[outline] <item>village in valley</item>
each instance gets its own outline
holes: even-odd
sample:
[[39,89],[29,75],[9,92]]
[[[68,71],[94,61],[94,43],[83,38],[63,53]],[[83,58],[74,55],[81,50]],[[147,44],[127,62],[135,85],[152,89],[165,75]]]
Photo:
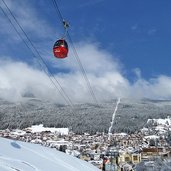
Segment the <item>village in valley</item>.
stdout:
[[154,168],[157,167],[156,160],[160,160],[164,164],[169,167],[168,163],[171,155],[171,118],[168,118],[162,119],[148,119],[146,126],[140,130],[136,130],[135,133],[130,134],[124,133],[112,133],[96,132],[96,134],[92,135],[88,133],[81,134],[76,134],[67,128],[46,128],[41,125],[35,125],[31,127],[20,130],[20,129],[11,130],[7,129],[0,131],[0,136],[5,138],[9,138],[15,140],[38,144],[64,152],[69,155],[76,157],[91,163],[96,166],[103,171],[138,171],[142,167]]

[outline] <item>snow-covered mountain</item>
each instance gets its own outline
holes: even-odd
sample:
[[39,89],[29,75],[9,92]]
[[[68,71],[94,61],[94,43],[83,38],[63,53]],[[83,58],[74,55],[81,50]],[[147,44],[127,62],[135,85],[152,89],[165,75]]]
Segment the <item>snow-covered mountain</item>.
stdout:
[[[73,109],[69,106],[65,105],[57,104],[51,102],[43,101],[39,99],[33,98],[26,98],[20,103],[5,101],[7,100],[0,99],[0,129],[4,129],[9,128],[9,129],[20,128],[26,128],[35,125],[42,124],[46,127],[66,128],[70,128],[73,132],[78,133],[82,133],[87,132],[91,133],[102,132],[104,131],[107,132],[110,126],[112,120],[112,116],[116,105],[117,99],[108,102],[104,102],[98,105],[94,104],[75,104]],[[142,129],[147,122],[148,119],[157,118],[167,118],[169,115],[171,118],[171,101],[169,100],[132,99],[121,99],[117,110],[113,127],[111,131],[120,132],[133,132],[136,130]]]
[[50,148],[44,147],[40,145],[22,142],[18,141],[14,141],[9,139],[0,138],[0,171],[99,171],[99,169],[87,162],[83,161],[59,151]]

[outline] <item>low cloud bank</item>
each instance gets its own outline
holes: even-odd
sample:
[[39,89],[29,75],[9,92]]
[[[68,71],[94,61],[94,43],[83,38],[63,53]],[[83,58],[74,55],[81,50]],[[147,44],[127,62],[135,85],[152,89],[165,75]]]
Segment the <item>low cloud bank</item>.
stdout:
[[[158,77],[147,80],[141,77],[141,72],[139,69],[135,69],[137,79],[134,83],[130,83],[130,81],[123,75],[121,63],[109,53],[103,50],[101,50],[99,46],[95,44],[78,44],[77,47],[79,56],[85,70],[90,83],[94,93],[96,97],[99,102],[112,99],[119,97],[124,98],[141,98],[164,99],[171,99],[171,77],[163,75],[159,75]],[[59,103],[66,103],[61,93],[61,89],[53,78],[49,79],[45,72],[42,71],[34,66],[31,66],[23,62],[18,62],[10,60],[3,60],[1,57],[0,64],[0,98],[12,101],[21,101],[23,97],[28,95],[45,100],[52,101]],[[70,51],[70,56],[64,60],[59,61],[53,60],[50,63],[60,71],[60,69],[68,69],[69,72],[64,73],[60,72],[56,73],[54,76],[73,103],[93,102],[92,98],[88,89],[87,84],[84,78],[77,62],[74,58],[74,54]],[[55,82],[56,88],[54,85]]]

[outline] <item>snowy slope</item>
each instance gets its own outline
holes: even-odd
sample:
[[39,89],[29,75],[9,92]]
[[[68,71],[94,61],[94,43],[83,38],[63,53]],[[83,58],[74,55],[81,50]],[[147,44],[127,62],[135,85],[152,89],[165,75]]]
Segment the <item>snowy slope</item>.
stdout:
[[87,162],[78,159],[74,157],[68,155],[64,153],[58,151],[54,149],[47,148],[40,145],[28,143],[1,138],[0,139],[0,171],[98,171],[100,170]]

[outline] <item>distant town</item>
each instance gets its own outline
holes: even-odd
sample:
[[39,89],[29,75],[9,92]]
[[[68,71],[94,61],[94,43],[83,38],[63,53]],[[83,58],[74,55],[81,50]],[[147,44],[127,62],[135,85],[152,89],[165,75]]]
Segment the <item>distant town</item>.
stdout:
[[167,169],[165,170],[171,170],[171,118],[168,118],[162,119],[148,119],[146,127],[140,130],[136,130],[134,134],[120,133],[110,133],[97,132],[93,135],[87,133],[81,134],[83,135],[76,134],[67,128],[46,128],[41,125],[34,125],[31,127],[20,130],[21,129],[9,130],[11,129],[0,130],[0,136],[5,138],[38,144],[51,148],[54,148],[65,153],[86,161],[91,163],[103,171],[140,171],[146,168],[152,168],[154,171],[156,167],[162,167]]

